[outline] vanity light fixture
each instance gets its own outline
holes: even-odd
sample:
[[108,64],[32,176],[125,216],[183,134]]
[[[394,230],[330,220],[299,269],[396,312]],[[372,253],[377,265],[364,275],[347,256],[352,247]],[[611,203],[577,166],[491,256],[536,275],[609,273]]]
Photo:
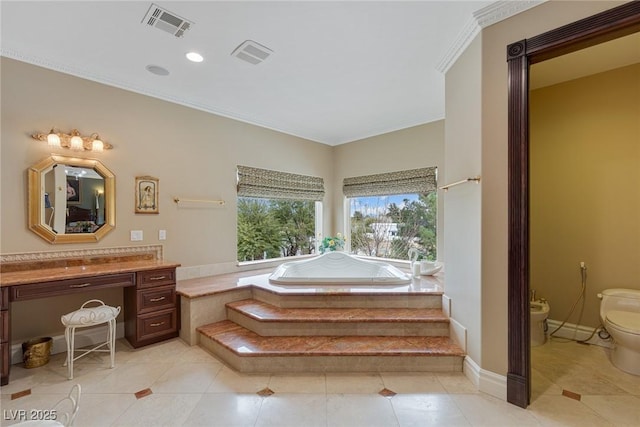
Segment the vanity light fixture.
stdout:
[[68,134],[57,131],[53,127],[48,134],[37,133],[32,135],[32,138],[38,140],[47,142],[49,146],[57,148],[59,147],[71,149],[77,151],[88,151],[101,152],[107,149],[113,149],[112,145],[106,142],[102,141],[97,133],[94,133],[89,136],[82,136],[78,130],[74,129]]

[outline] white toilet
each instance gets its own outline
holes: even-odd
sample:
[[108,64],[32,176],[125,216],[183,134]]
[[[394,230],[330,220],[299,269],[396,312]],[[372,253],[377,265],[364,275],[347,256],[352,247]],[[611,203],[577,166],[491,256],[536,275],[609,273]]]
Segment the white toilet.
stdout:
[[540,299],[541,300],[530,301],[530,338],[531,346],[536,346],[543,345],[546,341],[547,338],[546,333],[546,320],[548,316],[550,308],[546,300]]
[[614,343],[612,354],[612,362],[614,366],[626,372],[636,375],[640,375],[640,290],[618,288],[605,290],[597,296],[601,299],[600,310],[600,316],[602,323],[612,338]]

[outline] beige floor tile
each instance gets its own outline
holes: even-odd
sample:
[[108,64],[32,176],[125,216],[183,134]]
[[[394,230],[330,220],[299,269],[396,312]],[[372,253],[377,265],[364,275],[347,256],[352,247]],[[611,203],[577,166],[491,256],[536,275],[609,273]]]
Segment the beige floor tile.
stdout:
[[532,371],[532,400],[535,400],[538,396],[546,394],[557,395],[562,395],[562,389],[551,380],[546,377],[536,369],[532,368],[531,373]]
[[447,393],[456,394],[470,394],[477,393],[478,391],[475,385],[461,372],[457,373],[453,372],[454,373],[437,373],[436,377],[445,389]]
[[97,381],[83,384],[83,393],[135,393],[143,389],[149,388],[154,383],[166,372],[173,366],[173,363],[127,363],[118,366],[110,371],[112,373]]
[[241,374],[227,367],[223,367],[218,373],[207,390],[207,393],[230,393],[234,392],[241,393],[255,393],[263,389],[268,386],[270,375],[250,374]]
[[175,364],[165,372],[150,386],[154,393],[203,393],[207,391],[222,368],[222,365],[214,363],[185,363]]
[[132,427],[145,426],[153,427],[160,426],[179,426],[184,423],[201,398],[201,394],[153,394],[137,400],[120,416],[115,421],[112,426]]
[[451,397],[446,394],[409,394],[405,395],[401,394],[391,398],[391,403],[401,427],[445,426],[469,426],[471,425]]
[[215,394],[204,394],[191,413],[183,425],[195,427],[200,426],[205,427],[247,427],[255,425],[263,400],[263,398],[255,394],[217,393]]
[[268,387],[276,393],[320,393],[325,394],[327,391],[325,374],[312,374],[308,375],[304,374],[293,374],[289,375],[279,374],[275,374],[270,377]]
[[350,394],[336,394],[327,396],[327,425],[331,427],[335,426],[356,427],[390,427],[399,425],[389,398],[378,395]]
[[133,394],[89,394],[85,393],[81,395],[80,408],[75,424],[78,427],[86,426],[95,427],[110,426],[115,422],[118,417],[126,411],[137,401]]
[[325,394],[276,394],[264,398],[255,426],[258,427],[265,427],[269,426],[278,427],[325,427],[327,424],[327,398]]
[[198,346],[191,346],[186,349],[180,356],[180,363],[198,363],[203,362],[220,365],[221,368],[224,364],[220,361],[213,355],[204,349]]
[[326,373],[326,385],[328,394],[342,394],[346,393],[350,394],[365,393],[377,393],[385,387],[381,377],[377,374],[368,374],[364,373],[360,374],[355,373],[353,374],[338,374]]
[[640,397],[625,395],[627,396],[584,396],[581,401],[585,405],[604,418],[618,426],[640,426]]
[[176,338],[165,342],[154,344],[125,352],[122,352],[122,355],[116,354],[116,361],[120,360],[125,363],[167,363],[182,362],[182,357],[191,347],[179,338]]
[[431,373],[381,373],[381,377],[386,388],[397,393],[446,393],[446,390],[437,378],[435,374]]
[[463,394],[451,395],[451,397],[459,408],[467,420],[474,426],[531,426],[538,425],[537,421],[530,412],[501,400],[483,393],[468,395]]
[[541,425],[548,426],[612,426],[614,425],[602,417],[581,402],[564,396],[558,396],[544,395],[537,398],[529,407],[527,411],[535,417]]

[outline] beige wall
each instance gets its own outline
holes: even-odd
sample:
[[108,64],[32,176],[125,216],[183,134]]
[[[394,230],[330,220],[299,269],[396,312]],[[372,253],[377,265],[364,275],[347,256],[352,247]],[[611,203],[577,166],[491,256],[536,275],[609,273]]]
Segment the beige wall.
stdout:
[[530,211],[531,249],[531,288],[537,290],[537,295],[550,301],[550,318],[561,321],[565,320],[581,291],[580,261],[585,261],[588,273],[583,317],[579,316],[582,303],[576,308],[569,322],[594,327],[600,324],[598,292],[611,287],[640,288],[640,64],[614,70],[532,91],[530,100],[531,134],[531,207]]
[[[507,93],[508,86],[506,56],[507,45],[592,15],[623,3],[615,1],[549,1],[513,17],[485,28],[481,34],[481,54],[477,56],[474,43],[459,61],[468,60],[468,73],[457,70],[458,64],[446,73],[447,130],[445,135],[447,178],[454,178],[454,170],[465,175],[475,172],[465,166],[469,163],[466,153],[471,152],[480,156],[482,180],[480,207],[465,213],[455,211],[445,200],[445,244],[448,255],[445,260],[450,273],[453,263],[463,268],[475,268],[475,263],[479,261],[481,282],[456,282],[456,294],[463,297],[468,289],[470,297],[478,300],[468,304],[471,311],[464,314],[468,320],[482,322],[477,326],[465,324],[467,328],[481,329],[481,334],[468,334],[470,354],[482,369],[502,375],[507,373],[507,185]],[[453,248],[465,246],[466,236],[461,234],[449,235],[455,229],[450,219],[455,214],[472,229],[471,234],[481,239],[479,250],[475,255],[469,250],[458,256]],[[473,85],[470,101],[466,100],[452,88],[467,87],[469,78],[474,78],[480,72],[481,82]],[[459,127],[475,126],[472,137],[461,141]],[[481,104],[473,109],[466,104],[475,101],[479,90],[481,97]],[[448,274],[448,292],[453,285]],[[461,303],[453,297],[453,307]]]
[[[444,172],[444,121],[435,122],[373,137],[334,147],[334,178],[333,223],[336,227],[333,232],[344,231],[344,197],[342,191],[342,184],[345,177],[361,176],[380,173],[434,166],[438,167],[438,179],[440,183]],[[438,259],[442,260],[444,251],[444,209],[442,199],[439,193],[438,202],[437,234],[438,254]]]
[[[470,183],[454,187],[445,193],[441,193],[445,207],[445,231],[446,295],[452,299],[451,316],[468,330],[467,353],[477,364],[481,364],[481,312],[480,308],[482,288],[480,278],[481,242],[480,213],[482,181],[480,185]],[[444,183],[456,182],[471,177],[481,175],[480,135],[481,75],[481,36],[478,36],[446,74],[446,138],[445,147],[446,171]]]
[[[324,177],[326,183],[325,210],[331,211],[333,183],[333,154],[332,147],[137,94],[8,59],[2,57],[1,164],[1,222],[0,253],[7,253],[129,246],[136,244],[163,244],[165,258],[188,266],[211,265],[236,266],[236,224],[235,167],[239,164]],[[115,148],[95,155],[116,175],[116,228],[99,242],[91,244],[52,245],[28,230],[26,206],[26,169],[51,154],[47,144],[31,139],[30,133],[47,131],[53,126],[66,131],[76,128],[85,133],[97,132]],[[59,316],[77,307],[77,301],[63,298],[47,302],[40,300],[25,302],[19,311],[40,314],[13,322],[13,341],[29,337],[35,325],[59,325]],[[158,215],[134,215],[134,178],[139,175],[151,175],[159,178],[160,199]],[[173,196],[208,199],[225,199],[226,206],[214,209],[177,209]],[[144,230],[144,242],[129,242],[129,230]],[[167,241],[158,241],[158,229],[167,229]],[[112,303],[119,303],[121,292],[108,297]],[[56,154],[71,155],[71,150],[58,149]],[[324,227],[330,227],[328,216]]]

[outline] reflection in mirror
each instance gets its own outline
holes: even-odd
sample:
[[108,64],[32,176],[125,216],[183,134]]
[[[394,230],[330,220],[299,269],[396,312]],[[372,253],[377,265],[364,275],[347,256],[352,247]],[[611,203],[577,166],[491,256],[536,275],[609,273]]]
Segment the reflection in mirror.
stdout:
[[115,226],[114,189],[115,176],[97,160],[52,156],[29,168],[29,226],[34,232],[52,243],[73,243],[94,241],[98,240]]
[[56,233],[61,234],[95,232],[100,226],[104,225],[104,203],[99,203],[104,191],[104,178],[93,169],[61,164],[57,164],[43,174],[45,213],[46,224]]

